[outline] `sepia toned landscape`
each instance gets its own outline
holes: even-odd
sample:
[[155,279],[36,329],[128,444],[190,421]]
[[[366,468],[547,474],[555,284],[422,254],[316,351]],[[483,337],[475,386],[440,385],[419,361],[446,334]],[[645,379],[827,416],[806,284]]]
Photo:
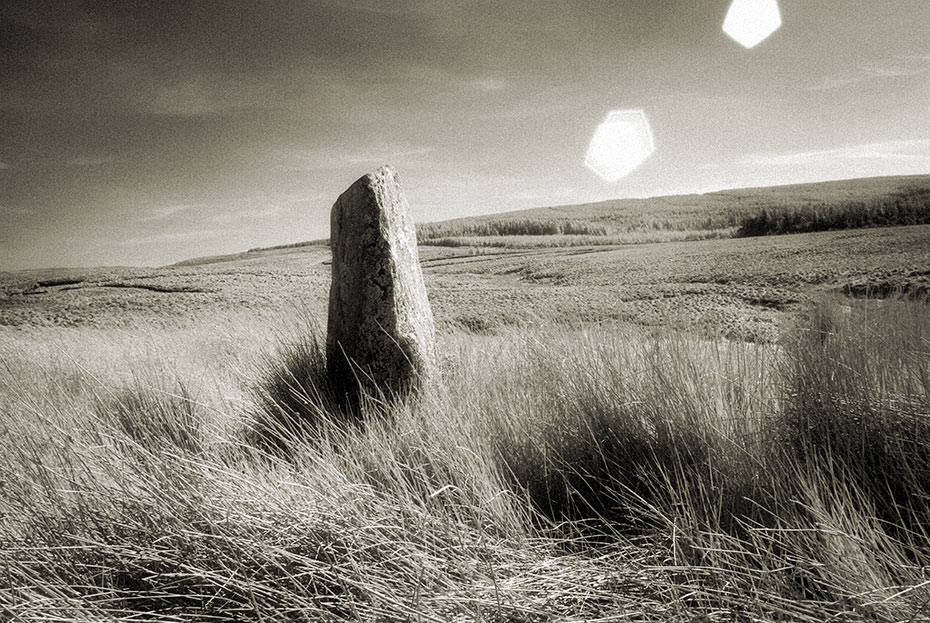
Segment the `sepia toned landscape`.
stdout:
[[210,0],[19,0],[0,4],[0,623],[930,623],[930,3],[925,0],[547,0]]
[[[418,402],[368,402],[355,414],[331,406],[321,371],[331,261],[326,240],[191,260],[165,267],[22,271],[3,274],[0,319],[2,426],[6,457],[0,473],[4,582],[2,609],[15,620],[227,620],[724,621],[923,620],[927,614],[930,373],[930,224],[860,227],[743,237],[737,231],[761,214],[802,212],[804,196],[878,218],[895,205],[918,206],[904,217],[926,223],[929,177],[922,176],[724,193],[722,210],[698,228],[690,205],[722,200],[720,195],[637,200],[638,211],[603,204],[420,225],[420,260],[438,332],[442,379]],[[554,233],[568,216],[574,231],[610,223],[623,233]],[[643,236],[640,242],[619,243],[616,235]]]

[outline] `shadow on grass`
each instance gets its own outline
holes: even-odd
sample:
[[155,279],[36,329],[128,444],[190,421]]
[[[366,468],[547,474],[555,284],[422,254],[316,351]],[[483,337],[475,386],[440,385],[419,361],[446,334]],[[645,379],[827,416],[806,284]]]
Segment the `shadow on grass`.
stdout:
[[328,364],[324,340],[315,329],[310,329],[301,337],[284,343],[275,355],[265,358],[260,382],[252,391],[256,406],[252,414],[251,425],[246,434],[246,443],[262,451],[284,458],[291,457],[300,445],[322,440],[332,433],[355,427],[363,427],[369,418],[389,417],[397,406],[398,399],[379,389],[372,379],[349,363],[334,372]]
[[262,378],[252,392],[256,406],[246,438],[248,444],[276,456],[290,457],[297,444],[305,443],[319,436],[322,431],[333,425],[357,424],[362,418],[355,401],[345,393],[345,383],[336,383],[331,379],[327,369],[324,343],[316,330],[311,330],[303,337],[282,344],[275,355],[267,357],[262,361]]
[[604,536],[611,539],[620,534],[631,537],[655,532],[657,516],[672,516],[676,507],[700,507],[706,521],[740,533],[740,520],[758,513],[758,504],[769,499],[769,494],[757,479],[757,469],[743,457],[726,450],[725,441],[694,421],[672,417],[664,420],[661,412],[642,407],[622,407],[607,404],[595,396],[587,396],[579,408],[583,409],[583,427],[546,430],[543,434],[546,438],[543,444],[515,444],[504,450],[506,467],[515,486],[524,489],[537,512],[549,522],[570,526],[588,537]]
[[782,425],[783,443],[801,465],[831,465],[865,496],[886,529],[905,542],[920,534],[922,541],[930,541],[925,519],[930,513],[930,374],[924,349],[930,338],[930,325],[921,304],[900,299],[886,301],[881,311],[865,307],[841,312],[835,304],[820,301],[810,312],[811,328],[794,340],[786,363],[787,397]]

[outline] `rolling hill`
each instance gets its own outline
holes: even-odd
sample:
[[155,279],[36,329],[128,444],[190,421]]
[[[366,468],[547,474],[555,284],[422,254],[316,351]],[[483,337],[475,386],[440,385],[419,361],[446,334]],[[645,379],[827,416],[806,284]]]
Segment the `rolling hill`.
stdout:
[[427,223],[417,226],[421,244],[441,244],[447,246],[564,246],[665,241],[854,228],[858,227],[930,223],[930,175],[868,178],[770,187],[733,189],[709,193],[615,200],[594,203],[540,208]]

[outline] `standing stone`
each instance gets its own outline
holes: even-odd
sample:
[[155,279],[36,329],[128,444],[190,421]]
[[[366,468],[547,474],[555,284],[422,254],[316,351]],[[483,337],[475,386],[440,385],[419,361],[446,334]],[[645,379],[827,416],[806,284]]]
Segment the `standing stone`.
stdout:
[[355,181],[335,202],[331,215],[332,279],[330,292],[327,337],[327,367],[330,377],[337,385],[346,389],[357,388],[356,378],[365,389],[385,392],[387,396],[397,396],[418,388],[435,370],[435,339],[433,319],[419,263],[415,229],[409,216],[409,207],[394,170],[387,165]]

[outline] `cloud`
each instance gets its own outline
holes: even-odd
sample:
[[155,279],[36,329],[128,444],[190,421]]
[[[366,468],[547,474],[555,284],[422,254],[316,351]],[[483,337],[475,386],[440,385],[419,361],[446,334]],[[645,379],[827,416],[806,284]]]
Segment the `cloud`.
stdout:
[[469,80],[464,84],[467,88],[483,92],[497,92],[502,91],[508,88],[509,84],[506,80],[492,77],[487,77]]
[[926,163],[930,167],[930,139],[919,139],[915,140],[895,140],[847,146],[825,150],[788,153],[763,153],[751,154],[741,159],[741,164],[747,165],[768,167],[813,165],[823,163],[834,164],[838,162],[872,161],[910,163]]
[[352,154],[348,154],[342,157],[343,161],[348,164],[362,164],[374,162],[388,162],[400,159],[405,159],[434,152],[434,148],[425,148],[393,149],[383,149],[376,148],[370,151],[358,152]]
[[150,100],[143,105],[143,110],[153,114],[176,116],[197,116],[215,113],[224,108],[223,104],[212,89],[199,80],[194,79],[157,87],[152,91]]
[[270,154],[269,159],[284,171],[325,171],[362,165],[372,165],[393,164],[401,160],[408,165],[416,161],[417,157],[436,151],[433,147],[394,146],[383,145],[359,150],[315,149],[286,149],[276,150]]
[[0,170],[9,169],[9,165],[2,161],[0,161]]
[[281,215],[285,210],[285,206],[281,205],[267,205],[263,206],[247,206],[233,209],[212,215],[205,220],[213,224],[234,224],[239,223],[246,219],[267,219],[272,217]]
[[750,154],[733,162],[730,167],[714,176],[714,185],[721,188],[740,186],[766,186],[863,177],[914,175],[930,174],[930,139],[914,139],[910,140],[894,140],[844,146],[830,149],[789,153],[762,153]]
[[121,247],[129,247],[156,244],[161,244],[169,242],[202,239],[200,240],[223,235],[225,230],[217,229],[203,229],[199,230],[173,231],[157,233],[145,236],[131,237],[113,241],[112,244]]
[[97,166],[110,163],[114,161],[114,157],[109,155],[84,155],[69,159],[66,164],[73,167],[86,167]]
[[835,89],[850,85],[872,80],[915,76],[921,74],[930,73],[930,55],[898,55],[889,58],[863,63],[847,73],[826,77],[808,88],[813,91]]
[[149,222],[166,220],[181,214],[190,212],[204,207],[203,204],[194,203],[186,204],[188,203],[180,204],[164,205],[148,208],[145,214],[137,219],[138,222]]
[[264,75],[245,78],[241,77],[209,76],[201,75],[191,76],[160,84],[151,83],[147,90],[143,90],[139,101],[140,109],[147,114],[183,118],[209,116],[250,109],[257,110],[280,109],[293,104],[285,93],[288,79],[273,70]]

